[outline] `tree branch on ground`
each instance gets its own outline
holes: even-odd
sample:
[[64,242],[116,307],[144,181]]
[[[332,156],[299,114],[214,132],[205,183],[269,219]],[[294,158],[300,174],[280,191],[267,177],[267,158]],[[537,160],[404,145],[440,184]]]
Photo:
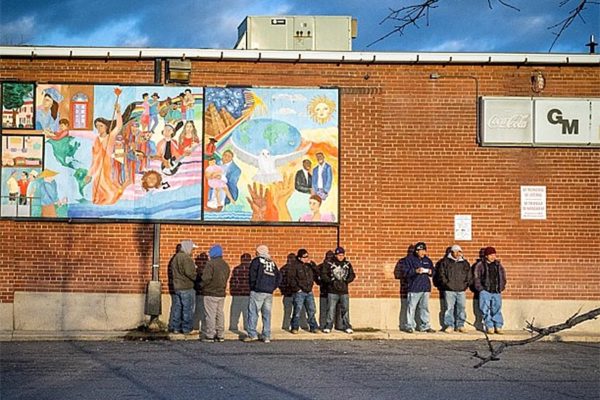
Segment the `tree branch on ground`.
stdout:
[[[543,328],[534,326],[534,320],[530,322],[528,321],[525,329],[535,335],[527,339],[508,341],[495,341],[491,340],[488,334],[484,331],[489,351],[489,355],[484,356],[476,352],[472,355],[481,360],[474,368],[479,368],[491,361],[495,361],[499,360],[499,355],[508,347],[525,345],[534,342],[538,341],[544,337],[573,327],[583,322],[597,318],[600,314],[600,308],[596,308],[584,314],[580,314],[580,310],[563,323]],[[498,343],[497,347],[494,343]]]

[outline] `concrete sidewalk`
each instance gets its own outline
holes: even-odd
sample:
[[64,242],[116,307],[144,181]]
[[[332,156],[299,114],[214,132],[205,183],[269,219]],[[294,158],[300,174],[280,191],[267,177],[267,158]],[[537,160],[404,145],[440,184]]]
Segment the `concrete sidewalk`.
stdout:
[[[454,332],[450,333],[441,332],[427,333],[416,332],[411,334],[395,330],[363,330],[357,329],[352,335],[339,331],[334,331],[328,334],[322,333],[312,333],[302,330],[297,334],[279,329],[272,331],[271,337],[272,341],[295,340],[418,340],[453,341],[463,341],[484,340],[485,336],[482,332],[471,330],[465,333]],[[0,331],[0,341],[70,341],[74,340],[97,341],[124,340],[169,340],[173,341],[186,340],[199,340],[199,334],[196,330],[191,335],[173,334],[165,332],[145,332],[137,330],[127,331]],[[547,336],[541,340],[545,341],[580,342],[600,342],[600,332],[596,334],[563,331],[557,334]],[[490,335],[491,339],[496,341],[521,340],[531,337],[531,333],[523,331],[506,331],[501,335]],[[247,335],[243,332],[226,331],[225,336],[226,341],[240,340]]]

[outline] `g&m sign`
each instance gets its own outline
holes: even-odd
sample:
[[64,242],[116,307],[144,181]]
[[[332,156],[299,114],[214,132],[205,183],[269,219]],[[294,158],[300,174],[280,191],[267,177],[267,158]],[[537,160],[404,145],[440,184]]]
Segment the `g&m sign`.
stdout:
[[569,145],[574,146],[600,146],[600,99],[540,98],[536,99],[520,97],[482,97],[482,108],[480,128],[481,141],[483,145],[557,146]]

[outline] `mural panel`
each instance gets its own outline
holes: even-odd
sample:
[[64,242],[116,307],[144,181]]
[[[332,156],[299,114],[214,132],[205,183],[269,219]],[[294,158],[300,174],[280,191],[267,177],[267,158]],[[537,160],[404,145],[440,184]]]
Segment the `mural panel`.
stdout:
[[253,88],[207,88],[205,92],[204,189],[203,207],[205,221],[248,221],[333,223],[338,221],[339,165],[339,110],[337,89]]
[[2,129],[34,129],[34,83],[12,82],[3,82],[1,86],[2,110]]
[[46,138],[44,172],[50,173],[55,181],[57,196],[65,210],[56,217],[89,218],[179,220],[199,220],[201,216],[201,173],[202,153],[200,141],[203,108],[201,88],[191,88],[90,85],[43,85],[36,87],[36,127]]

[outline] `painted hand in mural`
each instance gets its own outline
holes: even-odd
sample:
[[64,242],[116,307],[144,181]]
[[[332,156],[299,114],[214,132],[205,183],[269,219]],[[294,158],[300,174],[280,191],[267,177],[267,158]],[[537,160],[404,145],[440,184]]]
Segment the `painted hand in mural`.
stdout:
[[266,188],[261,184],[256,185],[255,181],[252,185],[248,185],[248,189],[250,196],[247,200],[252,209],[252,221],[278,221],[278,213],[273,202],[273,198],[268,188]]
[[279,221],[291,221],[292,219],[287,206],[287,203],[294,191],[294,174],[284,174],[282,181],[277,182],[272,185],[272,190],[274,201],[275,207],[277,208],[279,219]]

